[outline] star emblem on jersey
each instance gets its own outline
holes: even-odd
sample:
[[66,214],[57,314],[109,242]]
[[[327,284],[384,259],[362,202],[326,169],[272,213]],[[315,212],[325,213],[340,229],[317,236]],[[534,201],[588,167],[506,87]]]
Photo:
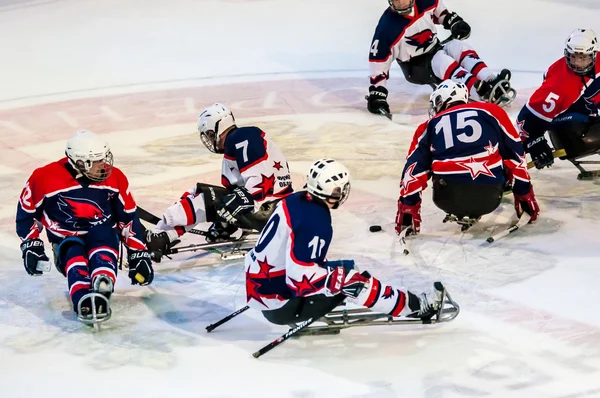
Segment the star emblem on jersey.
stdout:
[[316,290],[316,287],[311,283],[312,279],[314,276],[314,274],[309,278],[305,275],[302,276],[302,280],[301,281],[297,281],[293,279],[289,278],[293,284],[298,296],[302,296],[308,293],[310,293]]
[[281,164],[281,162],[274,161],[274,163],[273,167],[278,171],[282,169],[284,167]]
[[133,221],[128,222],[130,223],[124,224],[123,222],[119,222],[119,228],[121,229],[122,233],[122,234],[125,238],[132,237],[136,235],[133,231]]
[[246,288],[247,302],[253,299],[268,308],[268,307],[263,301],[260,294],[257,290],[261,287],[261,284],[252,278],[248,270],[246,273]]
[[456,162],[457,165],[466,169],[470,172],[473,180],[477,178],[480,175],[484,175],[492,177],[496,177],[490,170],[487,165],[487,160],[481,161],[477,161],[472,157],[467,161],[460,161]]
[[415,46],[417,51],[421,49],[426,49],[433,41],[436,35],[430,29],[426,29],[415,34],[411,36],[406,37],[406,40],[409,45]]
[[265,260],[263,261],[257,259],[257,262],[260,268],[260,271],[255,275],[259,276],[263,276],[264,274],[264,277],[270,279],[270,270],[275,267],[267,263],[269,262],[265,256]]
[[417,163],[416,162],[412,164],[406,169],[402,183],[403,187],[403,192],[407,193],[411,193],[412,191],[411,185],[418,184],[419,180],[418,176],[413,175],[413,173]]
[[259,188],[261,191],[262,196],[260,197],[264,198],[268,196],[273,194],[274,187],[275,183],[275,177],[273,174],[269,176],[264,176],[266,175],[261,174],[262,181],[256,185],[255,186],[254,188]]
[[498,151],[498,143],[495,145],[492,144],[491,141],[487,141],[489,142],[489,145],[484,147],[485,150],[487,151],[488,155],[492,155]]

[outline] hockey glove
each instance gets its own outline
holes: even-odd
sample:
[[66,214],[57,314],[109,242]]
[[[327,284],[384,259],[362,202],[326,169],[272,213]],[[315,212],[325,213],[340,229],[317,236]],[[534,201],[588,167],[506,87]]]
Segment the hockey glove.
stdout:
[[417,235],[420,231],[421,217],[420,213],[421,207],[421,201],[414,205],[403,204],[399,198],[398,203],[398,208],[396,218],[396,227],[395,227],[397,234],[400,234],[403,230],[407,228],[411,228],[413,230],[409,233]]
[[252,213],[254,209],[254,199],[247,189],[243,187],[236,187],[232,192],[224,196],[221,200],[217,213],[220,217],[229,223],[234,224],[238,221],[238,217],[248,213]]
[[325,287],[333,296],[341,293],[348,297],[357,298],[366,285],[369,281],[369,279],[358,272],[354,270],[347,271],[342,265],[335,268],[329,268],[329,272],[325,281]]
[[459,40],[464,40],[468,38],[471,32],[471,28],[459,15],[453,12],[446,16],[443,22],[443,27],[446,29],[451,31],[452,36]]
[[206,239],[208,243],[214,243],[233,240],[232,239],[231,235],[239,229],[235,225],[221,222],[214,222],[210,227],[207,232]]
[[531,216],[530,223],[535,221],[538,217],[540,210],[533,191],[533,186],[531,186],[529,193],[524,195],[520,195],[514,194],[515,207],[516,215],[520,218],[524,211]]
[[128,261],[128,265],[129,271],[128,275],[131,280],[133,285],[139,284],[143,286],[151,284],[154,278],[154,274],[150,252],[145,250],[133,251],[133,250],[129,252]]
[[40,239],[30,239],[24,241],[20,246],[22,252],[22,256],[24,264],[26,270],[29,275],[42,275],[43,272],[36,270],[39,261],[49,261],[49,259],[45,253],[43,241]]
[[554,161],[552,150],[549,146],[544,136],[542,136],[535,138],[529,138],[524,141],[525,148],[527,153],[529,153],[537,169],[542,169],[553,165]]
[[387,102],[388,91],[385,87],[381,86],[369,86],[369,95],[367,98],[367,107],[369,112],[376,114],[382,114],[382,112],[390,114],[390,109],[389,105]]

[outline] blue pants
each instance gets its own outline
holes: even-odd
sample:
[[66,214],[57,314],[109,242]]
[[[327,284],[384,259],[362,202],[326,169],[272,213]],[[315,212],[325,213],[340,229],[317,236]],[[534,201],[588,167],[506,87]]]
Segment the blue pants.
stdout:
[[86,235],[77,237],[70,237],[63,239],[56,247],[55,252],[57,269],[67,277],[69,293],[75,310],[79,301],[84,295],[92,291],[91,283],[96,275],[104,275],[111,279],[115,284],[117,275],[117,263],[119,248],[119,241],[113,229],[107,223],[91,227]]

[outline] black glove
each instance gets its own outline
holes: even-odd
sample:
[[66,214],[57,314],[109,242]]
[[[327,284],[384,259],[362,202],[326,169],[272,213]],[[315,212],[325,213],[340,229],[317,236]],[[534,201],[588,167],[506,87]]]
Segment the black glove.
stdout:
[[385,87],[381,86],[369,86],[369,95],[367,98],[367,107],[369,112],[376,114],[382,114],[382,112],[390,114],[390,109],[389,105],[387,102],[388,91]]
[[547,142],[544,136],[541,136],[536,138],[530,138],[526,139],[524,143],[526,152],[529,153],[537,169],[541,169],[552,166],[554,162],[552,151]]
[[234,224],[238,221],[237,218],[242,215],[253,212],[254,208],[254,199],[245,187],[236,187],[232,192],[224,196],[221,200],[217,213],[220,217],[229,223]]
[[232,224],[221,222],[214,222],[210,227],[207,232],[206,238],[207,242],[213,243],[227,241],[232,240],[231,235],[237,231],[239,228]]
[[154,276],[150,252],[146,250],[135,251],[131,250],[128,257],[128,265],[129,271],[128,275],[131,280],[133,285],[138,284],[143,286],[152,283]]
[[452,36],[459,40],[464,40],[469,37],[471,32],[471,28],[459,15],[453,12],[445,16],[443,23],[444,28],[451,31]]
[[41,275],[44,273],[36,269],[38,261],[49,261],[49,259],[45,253],[43,240],[39,239],[30,239],[24,241],[20,246],[22,252],[22,256],[24,264],[26,270],[29,275]]

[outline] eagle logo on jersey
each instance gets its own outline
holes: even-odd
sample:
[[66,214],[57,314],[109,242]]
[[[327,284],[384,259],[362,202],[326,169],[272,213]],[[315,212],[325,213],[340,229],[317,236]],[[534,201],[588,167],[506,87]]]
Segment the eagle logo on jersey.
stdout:
[[417,51],[421,49],[425,49],[429,47],[434,40],[436,36],[430,29],[426,29],[406,38],[409,45],[415,46]]
[[107,218],[97,203],[89,199],[77,198],[71,198],[63,196],[60,196],[57,202],[59,209],[68,216],[65,222],[72,223],[74,227],[78,227],[77,222],[80,220],[84,220],[88,221],[90,225],[95,225],[103,223]]
[[595,114],[597,114],[600,107],[600,89],[598,89],[595,93],[589,96],[584,97],[584,99],[586,103],[586,108],[591,112]]

